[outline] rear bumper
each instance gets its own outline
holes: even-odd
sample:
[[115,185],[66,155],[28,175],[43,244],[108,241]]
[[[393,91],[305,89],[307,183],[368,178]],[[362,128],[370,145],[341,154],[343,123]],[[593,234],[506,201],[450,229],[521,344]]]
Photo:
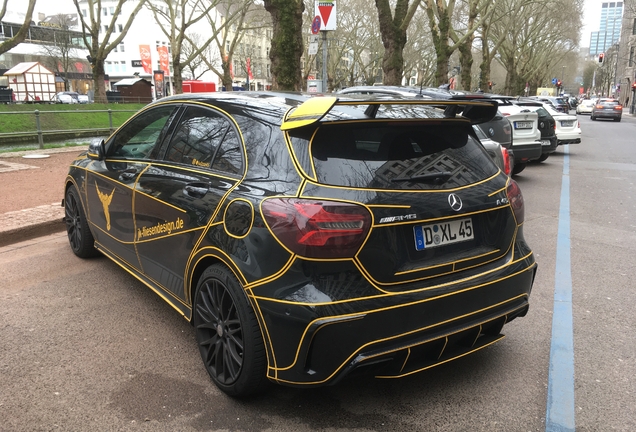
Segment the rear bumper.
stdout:
[[528,254],[493,273],[470,280],[460,280],[452,284],[419,291],[362,298],[338,303],[322,303],[313,305],[284,303],[261,298],[256,300],[271,352],[267,378],[280,384],[300,386],[317,386],[333,384],[352,374],[364,373],[386,378],[409,375],[468,354],[502,339],[500,331],[504,324],[517,317],[525,315],[528,309],[528,301],[536,270],[533,254],[527,249]]
[[525,144],[518,144],[513,141],[512,151],[513,151],[515,159],[515,163],[521,163],[530,161],[535,160],[540,158],[542,154],[542,146],[540,142],[533,142]]
[[[542,139],[542,154],[549,154],[555,152],[558,146],[558,141],[556,136],[553,136],[547,140]],[[546,140],[549,144],[544,144]]]

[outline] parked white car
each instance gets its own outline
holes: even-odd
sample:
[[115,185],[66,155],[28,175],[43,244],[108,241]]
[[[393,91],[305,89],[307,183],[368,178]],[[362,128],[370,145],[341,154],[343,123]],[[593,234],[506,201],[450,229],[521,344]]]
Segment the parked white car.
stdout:
[[78,100],[80,104],[86,104],[90,103],[90,100],[88,95],[83,94],[79,94],[78,96]]
[[79,103],[78,94],[75,92],[58,92],[54,97],[54,98],[53,102],[57,103],[68,104],[74,104]]
[[578,119],[575,115],[565,114],[557,111],[548,104],[544,104],[545,109],[551,114],[555,121],[556,125],[557,145],[568,144],[576,144],[581,143],[581,137],[582,133],[580,127],[580,123]]
[[511,123],[513,132],[512,149],[514,156],[514,163],[513,174],[519,174],[525,167],[527,162],[539,159],[542,154],[541,133],[538,127],[538,114],[523,107],[509,104],[501,104],[498,109]]

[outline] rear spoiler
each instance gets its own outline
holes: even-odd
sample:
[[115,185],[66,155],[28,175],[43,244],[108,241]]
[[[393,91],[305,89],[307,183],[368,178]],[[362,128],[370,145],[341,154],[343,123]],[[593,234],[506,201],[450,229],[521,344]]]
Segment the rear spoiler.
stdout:
[[399,99],[384,99],[370,100],[366,99],[356,100],[347,99],[343,100],[336,97],[328,96],[326,97],[314,97],[306,101],[288,113],[284,119],[280,129],[284,131],[304,127],[318,122],[324,118],[334,106],[367,106],[365,113],[368,118],[375,118],[381,105],[425,105],[444,110],[444,118],[453,118],[460,116],[467,119],[473,124],[477,124],[487,122],[493,119],[497,113],[498,107],[498,102],[492,99],[455,96],[451,99],[445,100]]

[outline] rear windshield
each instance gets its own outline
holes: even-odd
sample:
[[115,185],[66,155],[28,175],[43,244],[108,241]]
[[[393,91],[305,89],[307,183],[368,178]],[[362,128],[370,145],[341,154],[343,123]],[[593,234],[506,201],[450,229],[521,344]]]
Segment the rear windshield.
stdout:
[[498,169],[480,144],[474,137],[471,125],[466,121],[360,122],[335,125],[322,124],[311,141],[311,154],[318,181],[323,184],[361,188],[384,189],[444,189],[462,186],[480,181],[497,173]]

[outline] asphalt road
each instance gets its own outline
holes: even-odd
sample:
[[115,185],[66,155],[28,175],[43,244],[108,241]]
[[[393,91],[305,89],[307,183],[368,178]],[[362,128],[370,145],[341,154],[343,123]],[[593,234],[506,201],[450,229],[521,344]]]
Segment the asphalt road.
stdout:
[[[539,266],[528,315],[504,327],[506,339],[471,356],[401,380],[355,379],[334,387],[307,390],[274,386],[266,395],[246,401],[237,401],[222,395],[210,381],[202,365],[190,325],[151,291],[107,259],[80,260],[71,253],[64,235],[54,235],[0,249],[0,404],[0,431],[84,431],[88,430],[197,431],[217,430],[248,431],[545,431],[547,390],[556,378],[549,375],[553,304],[557,267],[556,250],[564,154],[561,149],[544,163],[532,165],[517,177],[526,201],[525,237],[535,252]],[[626,118],[620,123],[592,121],[586,116],[581,118],[583,144],[569,146],[571,272],[574,337],[574,412],[577,431],[636,431],[636,352],[634,308],[636,293],[633,275],[636,267],[636,119]]]

